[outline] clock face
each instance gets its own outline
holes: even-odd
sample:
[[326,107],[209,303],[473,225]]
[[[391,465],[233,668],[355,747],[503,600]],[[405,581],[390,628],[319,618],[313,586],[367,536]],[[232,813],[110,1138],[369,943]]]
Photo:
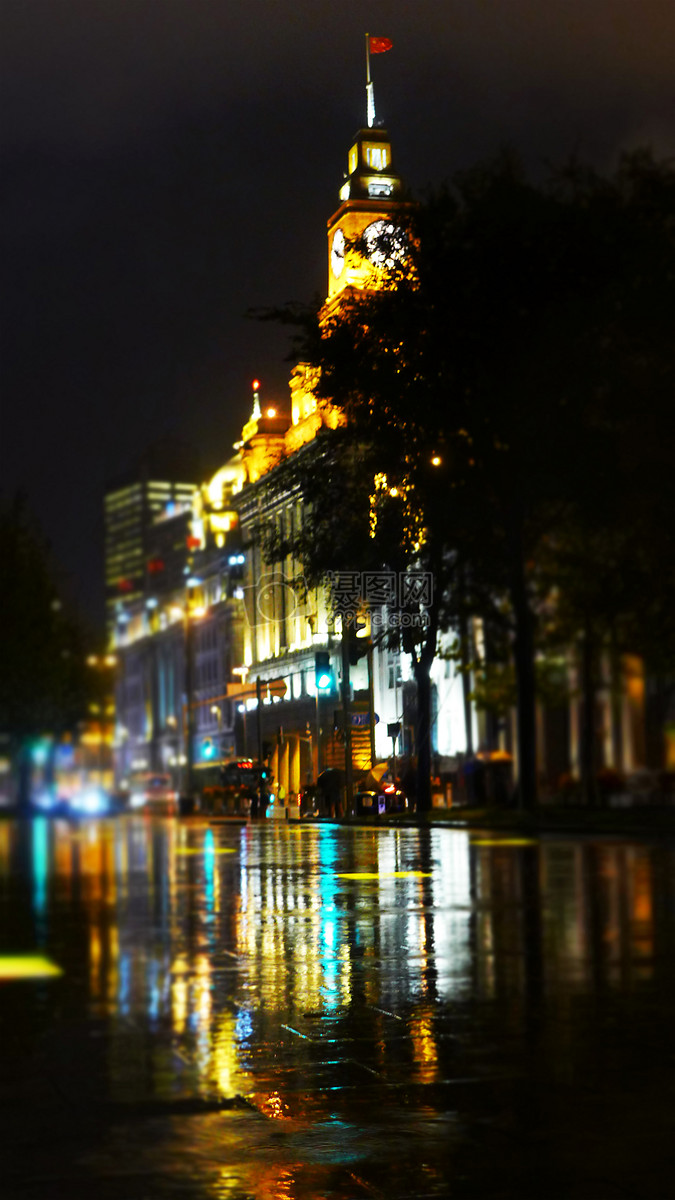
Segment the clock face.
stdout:
[[363,236],[366,256],[375,267],[384,267],[391,268],[405,257],[405,234],[393,224],[381,218],[370,224],[364,231]]
[[342,229],[338,228],[334,234],[331,249],[330,261],[333,274],[336,279],[340,276],[344,268],[345,258],[345,237]]

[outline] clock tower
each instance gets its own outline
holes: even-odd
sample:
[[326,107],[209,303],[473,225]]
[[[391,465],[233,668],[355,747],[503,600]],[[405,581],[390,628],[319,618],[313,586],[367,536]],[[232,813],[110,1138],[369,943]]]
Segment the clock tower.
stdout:
[[340,191],[340,206],[328,221],[328,292],[327,303],[329,307],[348,288],[362,290],[373,286],[373,268],[377,266],[377,250],[362,255],[353,244],[365,235],[367,245],[370,229],[373,243],[382,229],[391,223],[393,213],[401,203],[402,182],[393,165],[391,146],[387,131],[382,127],[361,128],[356,134],[348,156],[348,172]]
[[[391,145],[386,128],[374,125],[374,104],[370,83],[368,116],[372,124],[357,131],[348,154],[348,171],[340,191],[340,205],[327,222],[328,250],[328,295],[320,319],[330,318],[347,295],[378,288],[378,273],[383,264],[384,254],[378,243],[378,235],[394,228],[397,212],[407,204],[402,198],[402,182],[393,165]],[[290,382],[292,421],[285,437],[286,452],[290,455],[315,436],[322,426],[334,428],[345,422],[344,414],[327,400],[317,401],[315,394],[316,371],[300,362],[292,371]],[[360,241],[364,252],[356,247]]]

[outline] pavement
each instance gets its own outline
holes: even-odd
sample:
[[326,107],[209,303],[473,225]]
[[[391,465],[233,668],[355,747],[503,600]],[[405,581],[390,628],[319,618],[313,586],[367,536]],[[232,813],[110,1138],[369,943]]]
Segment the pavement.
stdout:
[[0,829],[0,975],[5,955],[43,954],[58,975],[0,980],[0,1118],[3,1135],[2,1200],[252,1200],[424,1200],[447,1196],[457,1200],[667,1200],[675,1177],[672,998],[675,975],[675,848],[670,838],[619,834],[490,827],[485,810],[437,813],[418,825],[207,821],[196,818],[2,822]]

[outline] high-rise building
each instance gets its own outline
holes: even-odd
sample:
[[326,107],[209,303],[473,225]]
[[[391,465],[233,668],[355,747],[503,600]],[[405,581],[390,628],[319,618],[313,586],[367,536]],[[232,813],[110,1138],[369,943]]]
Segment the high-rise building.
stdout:
[[106,626],[111,640],[120,604],[140,600],[146,587],[148,576],[154,569],[150,551],[150,532],[154,522],[161,517],[191,513],[194,497],[197,487],[196,483],[151,476],[142,470],[136,478],[128,477],[107,489],[104,504]]

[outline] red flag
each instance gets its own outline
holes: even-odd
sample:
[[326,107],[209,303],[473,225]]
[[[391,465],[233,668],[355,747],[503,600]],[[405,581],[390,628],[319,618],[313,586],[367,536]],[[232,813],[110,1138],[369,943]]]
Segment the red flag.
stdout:
[[373,54],[383,53],[392,49],[393,42],[385,37],[377,37],[371,36],[369,39],[369,45],[370,53]]

